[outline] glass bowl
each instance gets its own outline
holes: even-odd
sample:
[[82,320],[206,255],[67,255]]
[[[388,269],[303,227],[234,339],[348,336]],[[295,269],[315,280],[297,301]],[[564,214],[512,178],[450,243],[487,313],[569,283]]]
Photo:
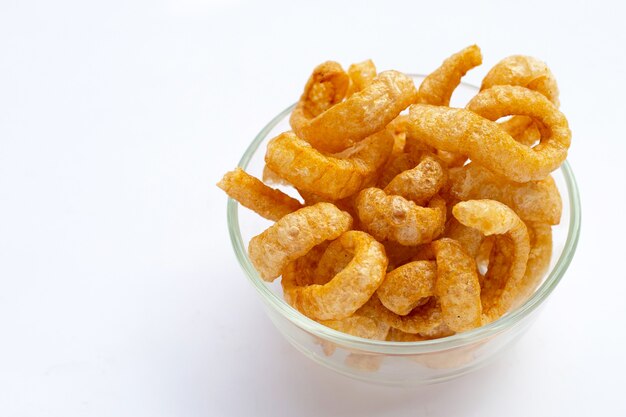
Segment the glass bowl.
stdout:
[[[575,252],[580,230],[581,212],[578,192],[574,176],[569,164],[565,162],[562,167],[553,174],[563,198],[563,211],[561,223],[553,228],[553,254],[550,268],[542,283],[531,297],[522,305],[494,322],[479,328],[444,338],[415,342],[393,342],[364,339],[336,331],[307,318],[284,301],[279,278],[270,284],[262,280],[248,258],[246,245],[252,237],[260,233],[271,224],[250,210],[238,210],[238,202],[228,198],[227,215],[230,235],[235,253],[247,277],[262,299],[268,316],[288,341],[307,357],[341,374],[363,381],[394,386],[405,386],[441,382],[466,374],[487,364],[509,347],[525,332],[540,312],[542,306],[564,275]],[[239,162],[239,166],[258,178],[262,176],[265,148],[268,141],[282,132],[290,129],[288,120],[293,105],[280,113],[264,127],[250,145]],[[478,91],[477,87],[463,83],[456,89],[452,104],[461,107]],[[414,80],[418,86],[424,76],[413,75]],[[283,189],[296,197],[294,190]]]

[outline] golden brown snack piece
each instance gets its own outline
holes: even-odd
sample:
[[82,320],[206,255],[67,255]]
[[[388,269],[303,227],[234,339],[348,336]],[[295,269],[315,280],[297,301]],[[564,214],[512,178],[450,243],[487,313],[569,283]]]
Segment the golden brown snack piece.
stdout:
[[[482,83],[481,91],[497,85],[511,85],[525,87],[543,94],[557,107],[559,106],[559,92],[556,80],[547,65],[543,62],[530,56],[516,55],[503,59],[494,66],[485,77]],[[510,120],[500,123],[503,129],[519,142],[530,146],[540,139],[540,133],[538,128],[531,118],[523,116],[514,116]]]
[[474,44],[454,54],[445,60],[440,67],[426,77],[420,86],[418,94],[418,103],[428,104],[442,106],[449,106],[451,96],[453,92],[459,84],[462,78],[468,71],[482,63],[482,55],[479,47]]
[[542,94],[558,107],[559,105],[559,92],[556,80],[549,68],[545,63],[533,57],[520,55],[514,55],[503,59],[494,66],[483,79],[481,87],[481,91],[497,85],[508,85],[525,87],[538,92]]
[[481,298],[483,310],[483,324],[488,323],[495,320],[508,311],[519,292],[522,285],[530,249],[529,238],[526,226],[513,210],[501,203],[494,200],[472,200],[458,203],[453,209],[453,215],[458,221],[466,226],[475,228],[487,236],[497,235],[489,262],[489,268],[485,277],[481,294]]
[[442,318],[441,309],[436,299],[432,298],[424,304],[417,307],[407,315],[403,316],[394,313],[386,308],[380,301],[375,294],[362,308],[358,310],[358,314],[373,318],[386,323],[391,327],[409,333],[427,335],[438,334],[443,334],[445,330],[445,325]]
[[425,156],[416,167],[405,171],[397,175],[384,189],[385,193],[389,195],[398,195],[412,201],[418,205],[424,205],[436,194],[441,190],[447,180],[447,173],[438,161],[431,156]]
[[398,175],[407,170],[414,168],[420,161],[422,155],[404,153],[400,153],[395,156],[390,157],[383,168],[376,184],[377,187],[383,189]]
[[236,169],[225,174],[217,185],[223,190],[232,198],[236,200],[242,205],[254,211],[263,217],[273,221],[277,221],[285,215],[299,209],[303,206],[299,201],[276,189],[270,188],[254,177],[237,167]]
[[408,118],[406,114],[400,114],[393,120],[387,125],[386,129],[390,131],[394,138],[394,145],[389,160],[394,159],[403,153],[405,148],[407,124]]
[[533,223],[527,223],[530,239],[530,251],[523,280],[518,291],[517,297],[512,306],[516,307],[524,303],[533,293],[543,278],[549,267],[551,259],[553,246],[552,239],[552,229],[549,224]]
[[305,86],[304,91],[290,117],[290,123],[293,129],[297,130],[296,126],[300,126],[305,125],[309,121],[344,99],[348,90],[350,79],[339,63],[332,61],[326,61],[318,66],[314,69]]
[[327,240],[335,239],[352,227],[352,217],[347,213],[342,211],[332,204],[328,203],[319,203],[312,206],[305,207],[286,215],[259,235],[252,238],[249,244],[248,251],[250,259],[262,278],[267,281],[272,281],[280,275],[287,264],[304,255],[315,246]]
[[322,285],[327,283],[336,275],[344,269],[352,260],[354,256],[352,252],[345,248],[340,239],[336,239],[329,244],[321,257],[314,270],[315,284],[319,284]]
[[347,97],[349,97],[353,94],[362,90],[371,84],[377,74],[377,70],[372,60],[368,58],[368,60],[350,65],[347,72],[350,78],[350,84],[348,90]]
[[265,158],[267,166],[291,183],[299,190],[315,194],[330,200],[338,200],[354,194],[370,181],[377,177],[378,172],[385,164],[393,146],[393,138],[388,131],[382,130],[359,143],[349,157],[336,157],[323,154],[315,149],[307,142],[299,138],[292,132],[286,132],[269,141]]
[[548,175],[545,179],[523,183],[514,182],[501,177],[475,163],[471,163],[459,168],[449,170],[451,195],[460,200],[487,199],[497,200],[513,209],[523,221],[557,224],[560,220],[562,211],[562,203],[560,194],[552,176]]
[[[291,279],[295,280],[296,284],[300,286],[304,286],[314,284],[325,284],[330,279],[316,275],[316,269],[323,255],[331,242],[329,241],[324,241],[314,247],[306,254],[289,263],[283,270],[283,276],[286,274],[292,274]],[[281,284],[285,281],[282,279]]]
[[498,125],[508,134],[518,142],[527,146],[532,146],[541,139],[541,133],[535,122],[531,118],[524,116],[515,116],[503,122],[498,122]]
[[297,106],[291,118],[291,124],[294,131],[298,136],[307,141],[315,148],[321,151],[335,153],[350,147],[369,136],[381,130],[403,110],[415,100],[416,90],[411,78],[397,71],[383,71],[366,88],[350,97],[344,101],[336,104],[312,119],[300,118]]
[[437,278],[435,284],[435,292],[440,304],[444,323],[453,331],[460,332],[472,329],[480,326],[482,309],[480,296],[481,292],[474,258],[467,254],[460,243],[452,239],[443,238],[432,243],[437,258]]
[[471,227],[468,227],[462,224],[452,216],[447,222],[445,231],[444,232],[444,237],[452,239],[459,242],[465,251],[473,258],[477,258],[481,246],[484,240],[484,236],[477,230]]
[[435,262],[429,261],[418,261],[408,263],[388,272],[384,280],[376,292],[380,300],[384,306],[393,312],[400,315],[407,315],[427,297],[434,295],[434,287],[437,274],[437,267]]
[[338,240],[339,244],[354,256],[345,268],[335,275],[328,283],[321,285],[298,286],[290,270],[283,274],[283,288],[285,298],[289,304],[307,316],[317,320],[340,320],[353,315],[374,293],[384,278],[387,266],[387,259],[382,245],[366,233],[358,231],[350,231],[341,235]]
[[379,240],[391,240],[407,246],[429,242],[434,238],[442,233],[445,225],[445,201],[436,195],[431,201],[428,208],[422,207],[400,196],[389,196],[383,191],[377,188],[367,188],[360,192],[356,200],[356,209],[362,228]]
[[319,323],[335,330],[359,337],[376,340],[385,340],[390,328],[387,324],[381,321],[377,321],[369,317],[356,315],[355,315],[339,320],[320,320]]
[[[517,182],[524,182],[544,179],[565,160],[571,139],[571,134],[566,119],[558,109],[542,95],[522,87],[496,86],[477,94],[468,105],[468,110],[425,105],[411,105],[409,116],[409,129],[426,143],[439,149],[466,154],[475,162],[498,174]],[[496,123],[492,121],[511,114],[526,115],[538,120],[546,127],[542,133],[541,143],[533,148],[518,143]]]
[[416,342],[420,341],[429,340],[429,339],[418,334],[408,333],[394,328],[390,328],[387,338],[388,341],[401,342]]
[[263,169],[262,177],[262,181],[267,184],[287,186],[291,186],[291,184],[268,167],[265,165]]

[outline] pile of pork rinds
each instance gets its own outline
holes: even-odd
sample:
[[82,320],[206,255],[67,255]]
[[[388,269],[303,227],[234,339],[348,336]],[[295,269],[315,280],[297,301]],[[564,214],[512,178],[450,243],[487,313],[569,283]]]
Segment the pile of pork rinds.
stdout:
[[303,203],[238,169],[226,174],[218,185],[241,204],[276,222],[249,242],[249,257],[262,279],[272,281],[281,275],[285,300],[304,315],[334,329],[360,337],[382,340],[416,341],[447,336],[488,324],[522,303],[533,293],[549,267],[552,250],[552,226],[560,222],[562,201],[551,173],[565,161],[572,136],[566,118],[559,110],[557,82],[546,64],[529,56],[511,56],[497,63],[485,76],[479,92],[462,108],[449,107],[451,95],[467,72],[483,62],[479,47],[471,46],[449,57],[416,88],[411,77],[396,71],[377,72],[372,60],[351,65],[346,73],[337,62],[324,62],[314,69],[290,118],[291,129],[268,142],[263,182],[296,188]]

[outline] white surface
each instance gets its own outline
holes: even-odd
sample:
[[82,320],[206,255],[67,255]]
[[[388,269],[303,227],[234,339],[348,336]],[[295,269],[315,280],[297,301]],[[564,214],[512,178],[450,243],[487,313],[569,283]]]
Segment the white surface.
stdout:
[[[0,416],[319,416],[323,415],[478,416],[626,415],[626,399],[623,394],[626,273],[623,266],[626,142],[624,134],[626,56],[623,3],[539,2],[506,6],[502,3],[469,2],[439,6],[406,2],[390,8],[381,2],[353,6],[320,1],[308,6],[200,0],[165,0],[153,2],[3,1],[0,5]],[[214,186],[223,172],[233,168],[251,139],[270,118],[296,99],[313,65],[330,58],[346,64],[372,57],[380,68],[424,73],[435,68],[445,56],[475,41],[482,47],[486,64],[466,77],[476,84],[495,61],[513,53],[526,53],[545,59],[559,79],[562,106],[574,133],[570,159],[578,178],[583,201],[583,231],[576,259],[535,325],[514,350],[488,368],[454,382],[411,390],[380,388],[345,379],[312,363],[283,341],[264,314],[253,288],[247,283],[233,255],[227,233],[224,195]]]

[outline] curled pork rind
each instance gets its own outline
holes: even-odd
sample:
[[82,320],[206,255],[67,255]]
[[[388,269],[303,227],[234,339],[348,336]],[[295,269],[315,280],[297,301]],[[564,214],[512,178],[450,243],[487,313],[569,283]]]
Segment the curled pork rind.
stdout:
[[453,331],[460,332],[472,329],[480,326],[482,321],[481,288],[479,282],[474,258],[467,253],[459,242],[448,238],[443,238],[432,243],[436,255],[437,265],[437,278],[435,284],[435,292],[440,304],[444,323]]
[[[557,107],[559,106],[559,92],[556,80],[547,65],[543,62],[530,56],[516,55],[505,58],[496,64],[483,79],[481,90],[487,89],[497,85],[509,85],[525,87],[543,94]],[[536,124],[531,118],[524,116],[513,116],[510,120],[500,123],[501,127],[515,139],[521,143],[531,146],[540,138],[540,132]]]
[[377,75],[376,67],[372,60],[368,60],[350,65],[347,72],[350,78],[350,83],[347,95],[348,97],[370,85]]
[[425,156],[416,167],[404,171],[396,176],[383,190],[389,195],[399,195],[419,205],[424,205],[435,195],[440,191],[447,181],[447,173],[438,161],[431,156]]
[[562,202],[560,194],[553,178],[549,175],[545,179],[523,183],[519,183],[503,178],[480,166],[475,163],[471,163],[459,168],[454,168],[449,171],[450,181],[450,194],[460,200],[487,199],[496,200],[507,205],[515,211],[523,221],[554,224],[559,224],[562,211]]
[[319,320],[320,323],[335,330],[355,336],[365,338],[376,340],[386,340],[390,328],[386,323],[364,316],[354,315],[340,320]]
[[332,61],[326,61],[318,66],[314,69],[305,86],[304,91],[291,115],[290,122],[293,129],[296,130],[295,126],[301,126],[341,101],[345,98],[350,82],[349,76],[343,69],[339,63]]
[[[517,182],[524,182],[544,179],[565,160],[571,139],[571,133],[566,119],[558,109],[542,95],[522,87],[496,86],[477,94],[468,105],[469,110],[417,104],[410,107],[409,121],[409,129],[424,142],[439,149],[466,154],[473,161],[500,175]],[[520,114],[529,116],[537,120],[544,126],[540,144],[531,148],[516,141],[493,121],[512,114]]]
[[497,85],[508,85],[525,87],[538,92],[542,94],[558,107],[559,105],[559,92],[556,80],[553,74],[545,63],[533,57],[521,55],[514,55],[503,59],[496,64],[482,80],[481,91]]
[[236,200],[242,205],[254,211],[263,217],[274,221],[278,220],[287,214],[299,209],[303,206],[299,201],[276,189],[270,188],[254,177],[248,174],[239,167],[234,170],[226,173],[217,185],[227,193],[232,198]]
[[422,207],[400,196],[393,195],[389,196],[384,191],[377,188],[368,188],[361,191],[356,200],[356,207],[361,227],[379,240],[392,240],[404,245],[416,245],[429,242],[442,233],[445,225],[445,202],[439,197],[433,198],[427,207]]
[[552,229],[549,224],[541,223],[527,223],[530,239],[530,250],[528,260],[524,277],[519,287],[517,296],[513,303],[512,307],[516,307],[524,303],[533,293],[548,270],[551,261],[553,244],[552,239]]
[[299,138],[292,132],[285,132],[273,139],[268,144],[265,159],[267,166],[298,189],[332,200],[338,200],[349,196],[357,192],[366,184],[376,178],[379,171],[385,164],[393,146],[393,137],[388,131],[382,130],[358,144],[351,154],[346,157],[337,157],[324,154],[318,151],[305,141]]
[[423,301],[434,294],[434,287],[437,274],[437,268],[435,262],[429,261],[415,261],[403,265],[387,273],[386,277],[378,289],[377,294],[383,305],[393,312],[400,315],[407,315]]
[[384,278],[388,262],[382,245],[366,233],[358,231],[349,231],[339,237],[338,242],[344,249],[353,254],[352,260],[326,284],[322,285],[313,284],[308,286],[298,286],[290,270],[283,274],[283,287],[285,298],[290,305],[309,317],[318,320],[340,320],[351,316],[370,299]]
[[352,217],[347,213],[342,211],[330,203],[320,203],[302,208],[283,217],[259,235],[252,238],[249,244],[248,251],[250,259],[262,278],[267,281],[272,281],[280,275],[287,264],[304,255],[315,246],[327,240],[335,239],[352,227]]
[[509,310],[519,293],[522,286],[530,249],[529,237],[526,226],[513,210],[501,203],[494,200],[471,200],[456,204],[453,209],[453,215],[463,225],[477,229],[486,236],[496,235],[489,262],[489,267],[483,283],[481,298],[483,313],[483,324],[494,321]]
[[479,47],[474,44],[454,54],[445,60],[440,67],[425,78],[420,86],[418,93],[418,103],[428,104],[442,106],[449,106],[450,99],[454,91],[460,83],[461,79],[468,71],[482,63],[482,55]]
[[443,334],[449,335],[450,331],[443,321],[440,305],[434,297],[427,302],[415,308],[408,315],[398,315],[388,309],[383,305],[378,297],[375,295],[359,310],[357,314],[367,316],[386,323],[391,327],[407,333],[418,334],[428,337],[439,337]]
[[369,136],[383,129],[403,110],[415,100],[416,90],[411,78],[397,71],[383,71],[369,85],[344,101],[334,105],[313,118],[299,117],[297,106],[291,118],[291,125],[294,131],[298,136],[307,141],[315,148],[321,151],[335,153],[350,147]]

